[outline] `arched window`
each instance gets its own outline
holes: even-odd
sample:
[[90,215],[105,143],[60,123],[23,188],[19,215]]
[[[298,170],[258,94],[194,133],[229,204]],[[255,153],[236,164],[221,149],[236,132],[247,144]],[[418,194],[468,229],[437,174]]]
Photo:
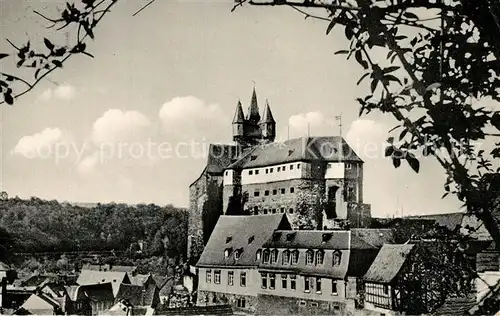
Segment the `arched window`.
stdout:
[[261,258],[262,252],[259,248],[259,250],[257,250],[256,255],[256,259],[258,262]]
[[270,253],[269,249],[265,249],[263,252],[263,260],[261,260],[265,263],[268,263],[269,261]]
[[324,258],[324,254],[323,250],[318,250],[316,253],[316,265],[322,265],[323,263]]
[[297,264],[298,262],[299,255],[299,251],[298,250],[294,250],[293,252],[292,250],[291,257],[291,264]]
[[275,249],[271,251],[271,263],[277,263],[278,259],[278,251],[279,250]]
[[340,265],[341,261],[341,252],[337,250],[333,254],[333,264],[334,266],[339,265]]
[[288,265],[290,262],[290,254],[289,250],[284,250],[282,256],[282,264],[284,265]]
[[311,250],[307,250],[306,255],[306,265],[313,265],[314,261],[314,252]]

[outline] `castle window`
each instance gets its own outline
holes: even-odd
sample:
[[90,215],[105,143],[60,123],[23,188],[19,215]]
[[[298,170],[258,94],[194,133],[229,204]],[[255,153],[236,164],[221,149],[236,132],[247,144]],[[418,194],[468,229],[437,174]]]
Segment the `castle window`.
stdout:
[[324,254],[322,250],[318,250],[316,253],[316,265],[322,265],[323,263],[324,258]]
[[227,236],[226,239],[226,243],[228,243],[232,241],[232,236]]
[[268,214],[268,210],[266,209],[264,209],[263,212],[263,214]]
[[292,290],[296,290],[296,275],[290,275],[290,289]]
[[240,258],[242,251],[242,249],[239,249],[235,251],[235,260],[238,260]]
[[332,295],[338,295],[337,285],[337,281],[333,279],[332,280]]
[[280,172],[281,171],[281,167],[277,167],[277,172]]
[[388,286],[389,285],[385,284],[383,286],[383,292],[386,296],[387,295],[389,290],[388,291]]
[[318,303],[316,302],[311,302],[311,307],[318,307]]
[[268,288],[267,287],[267,273],[263,272],[265,273],[261,273],[261,287],[264,289]]
[[312,250],[308,250],[306,253],[306,265],[313,265],[314,259],[314,254]]
[[294,211],[293,208],[290,208],[289,210],[289,214],[293,214]]
[[298,250],[294,250],[291,254],[291,264],[297,264],[298,262],[299,252]]
[[257,156],[256,155],[252,155],[251,157],[251,161],[253,161],[257,159]]
[[290,193],[294,193],[294,187],[291,187],[290,189]]
[[285,212],[285,208],[283,207],[281,207],[280,212],[283,213]]
[[240,275],[240,286],[242,287],[246,287],[246,272],[241,272]]
[[300,164],[301,163],[297,164],[297,169],[300,169]]
[[286,166],[283,166],[282,169],[284,171],[286,171]]
[[282,264],[284,265],[288,265],[290,262],[290,254],[289,250],[284,250],[282,256]]
[[255,191],[254,193],[254,197],[259,197],[260,195],[260,191]]
[[294,166],[292,165],[290,165],[290,170],[293,170],[294,168]]
[[286,191],[285,188],[281,188],[281,194],[285,194]]
[[249,237],[248,240],[248,244],[250,244],[254,241],[255,237],[253,235]]
[[221,276],[221,270],[215,270],[214,273],[214,283],[216,284],[220,284]]
[[269,196],[269,190],[265,190],[264,194],[265,196]]
[[310,292],[310,278],[306,276],[304,276],[304,291],[306,292]]
[[234,272],[232,271],[228,271],[228,285],[233,286],[234,284]]
[[306,301],[300,301],[299,304],[301,306],[306,306]]
[[341,252],[339,251],[335,251],[333,255],[333,264],[334,266],[339,265],[340,265],[341,261]]
[[273,173],[273,168],[270,168],[270,171],[268,172]]
[[287,289],[287,274],[281,274],[282,286],[283,289]]
[[253,175],[253,170],[249,170],[248,174],[251,175]]
[[275,287],[275,275],[274,273],[270,273],[269,278],[269,289],[274,289]]
[[259,170],[257,170],[259,169],[255,170],[255,175],[258,175],[259,174]]
[[346,163],[345,166],[345,168],[349,170],[350,169],[352,169],[352,164],[350,163]]
[[266,167],[265,172],[267,175],[269,172],[269,171]]
[[272,214],[276,214],[276,209],[272,209]]
[[273,191],[273,195],[277,195],[277,189],[274,189]]
[[327,169],[330,169],[332,166],[329,162],[327,165]]
[[206,272],[206,283],[211,283],[212,275],[212,271],[211,269],[207,269]]
[[232,248],[226,248],[224,252],[224,255],[226,259],[229,257],[232,251]]
[[322,278],[318,277],[316,279],[316,291],[317,293],[321,293],[321,279]]

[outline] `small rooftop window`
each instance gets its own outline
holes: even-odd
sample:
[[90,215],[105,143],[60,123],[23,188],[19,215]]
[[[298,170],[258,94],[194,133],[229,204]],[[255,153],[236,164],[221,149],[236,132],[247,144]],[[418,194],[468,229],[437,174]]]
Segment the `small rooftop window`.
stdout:
[[226,259],[229,257],[232,251],[232,248],[226,248],[224,252],[224,255]]
[[232,241],[232,236],[228,236],[227,238],[226,236],[226,243],[228,243]]
[[289,150],[288,152],[288,156],[292,155],[294,151],[295,150]]
[[291,241],[295,238],[296,232],[291,232],[293,233],[288,233],[286,237],[287,242],[288,241]]
[[253,242],[255,238],[253,235],[248,238],[248,242],[249,244]]
[[322,236],[322,241],[325,242],[329,241],[332,237],[332,233],[324,233]]
[[280,232],[274,232],[273,235],[273,241],[278,241],[281,237],[282,233]]
[[252,161],[256,160],[258,156],[256,155],[251,155],[251,161]]

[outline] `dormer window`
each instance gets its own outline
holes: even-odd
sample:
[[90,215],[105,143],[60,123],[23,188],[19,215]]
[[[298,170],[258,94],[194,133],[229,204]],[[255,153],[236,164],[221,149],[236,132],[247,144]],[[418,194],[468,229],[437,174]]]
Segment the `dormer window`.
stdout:
[[296,232],[291,232],[293,233],[288,233],[286,237],[286,241],[290,242],[291,241],[295,238]]
[[258,261],[262,260],[261,259],[262,252],[260,248],[258,251],[257,249],[256,256],[256,260]]
[[290,254],[289,250],[284,250],[282,256],[282,264],[284,265],[288,265],[290,262]]
[[294,151],[295,150],[289,150],[288,152],[288,156],[292,155]]
[[323,264],[324,256],[324,252],[322,250],[318,250],[316,253],[316,265],[321,265]]
[[273,241],[277,241],[280,240],[282,233],[280,232],[274,232],[272,237]]
[[224,252],[224,255],[226,259],[229,258],[230,254],[231,256],[232,248],[226,248]]
[[254,241],[255,237],[253,235],[249,237],[248,240],[248,244],[250,244]]
[[269,249],[265,249],[263,252],[263,257],[262,262],[267,263],[269,262],[270,253]]
[[333,266],[335,266],[340,265],[341,261],[341,252],[337,250],[333,254]]
[[241,257],[241,253],[244,251],[242,249],[238,249],[237,251],[236,249],[234,256],[235,256],[235,260],[237,260]]
[[232,236],[227,236],[226,239],[226,243],[230,243],[232,240]]
[[326,243],[327,242],[332,238],[332,233],[324,233],[322,236],[322,242]]
[[251,157],[251,161],[253,161],[257,159],[257,155],[252,155]]
[[313,265],[314,261],[314,252],[312,250],[308,250],[306,253],[306,265]]
[[350,163],[346,163],[345,165],[345,169],[349,169],[347,170],[352,169],[352,164]]
[[291,252],[291,264],[293,265],[298,263],[299,253],[299,251],[297,250],[295,250]]
[[275,249],[271,251],[271,263],[277,263],[278,257],[278,251],[279,250]]

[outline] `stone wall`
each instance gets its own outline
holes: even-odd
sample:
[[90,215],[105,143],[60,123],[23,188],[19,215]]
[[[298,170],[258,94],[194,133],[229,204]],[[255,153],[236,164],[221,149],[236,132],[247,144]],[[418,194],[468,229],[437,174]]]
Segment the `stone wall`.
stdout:
[[335,302],[319,300],[306,299],[302,299],[290,297],[286,297],[271,295],[266,295],[258,294],[257,313],[259,315],[347,315],[346,302]]
[[[201,306],[222,305],[227,304],[231,305],[234,312],[240,312],[253,314],[256,312],[257,302],[257,297],[255,296],[236,294],[232,294],[209,291],[200,290],[198,293],[198,297],[196,305]],[[244,301],[244,307],[242,307],[243,299]]]

